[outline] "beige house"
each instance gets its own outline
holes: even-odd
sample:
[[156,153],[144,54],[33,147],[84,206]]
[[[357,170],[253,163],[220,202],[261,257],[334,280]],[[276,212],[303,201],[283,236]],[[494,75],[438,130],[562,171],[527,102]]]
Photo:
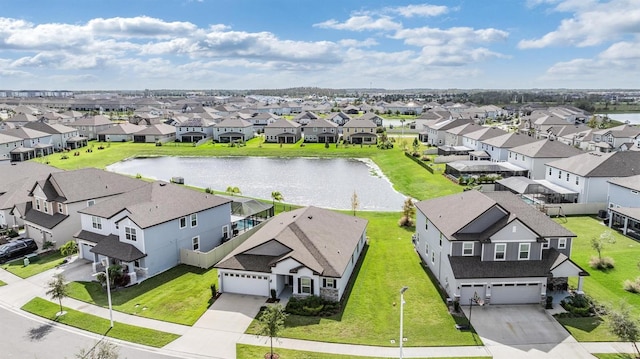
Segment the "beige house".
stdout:
[[265,138],[265,142],[274,143],[296,143],[302,138],[301,125],[298,123],[284,119],[279,119],[265,126],[264,131]]
[[369,120],[352,119],[346,123],[343,127],[343,135],[344,141],[353,144],[377,144],[376,124]]

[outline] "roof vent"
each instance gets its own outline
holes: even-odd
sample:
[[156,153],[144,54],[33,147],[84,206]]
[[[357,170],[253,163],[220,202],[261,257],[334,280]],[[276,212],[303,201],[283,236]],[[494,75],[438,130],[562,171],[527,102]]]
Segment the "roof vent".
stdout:
[[314,218],[310,215],[309,217],[308,215],[308,219],[312,220],[310,219]]

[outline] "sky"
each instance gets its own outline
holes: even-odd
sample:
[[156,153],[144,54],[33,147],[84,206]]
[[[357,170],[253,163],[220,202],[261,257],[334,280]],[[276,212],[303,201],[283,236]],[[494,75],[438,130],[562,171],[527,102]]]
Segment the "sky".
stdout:
[[12,90],[48,89],[53,90],[232,89],[269,89],[299,87],[413,89],[499,89],[572,88],[579,89],[640,88],[640,0],[457,0],[424,2],[407,0],[34,0],[26,1],[0,0],[0,89]]

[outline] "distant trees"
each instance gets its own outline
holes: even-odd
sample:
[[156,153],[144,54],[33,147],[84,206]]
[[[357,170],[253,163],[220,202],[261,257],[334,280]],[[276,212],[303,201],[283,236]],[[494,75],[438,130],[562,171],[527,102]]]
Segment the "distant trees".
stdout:
[[225,192],[233,196],[233,195],[237,194],[241,194],[241,189],[240,191],[239,187],[232,186],[228,186]]

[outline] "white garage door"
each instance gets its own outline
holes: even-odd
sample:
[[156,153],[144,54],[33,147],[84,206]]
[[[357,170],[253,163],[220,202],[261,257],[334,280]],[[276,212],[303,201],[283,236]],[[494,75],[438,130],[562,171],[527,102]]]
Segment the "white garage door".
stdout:
[[269,296],[269,276],[264,274],[249,274],[227,273],[225,272],[221,278],[223,282],[221,288],[222,292],[244,294],[263,296]]
[[92,261],[94,260],[95,254],[89,251],[94,247],[86,243],[81,243],[80,248],[80,250],[82,258]]
[[[485,296],[485,284],[462,284],[461,286],[460,301],[460,305],[470,305],[470,299],[473,298],[477,293],[477,297],[484,300]],[[472,303],[474,305],[478,303]]]
[[494,283],[491,287],[491,304],[526,304],[539,303],[541,299],[540,283]]

